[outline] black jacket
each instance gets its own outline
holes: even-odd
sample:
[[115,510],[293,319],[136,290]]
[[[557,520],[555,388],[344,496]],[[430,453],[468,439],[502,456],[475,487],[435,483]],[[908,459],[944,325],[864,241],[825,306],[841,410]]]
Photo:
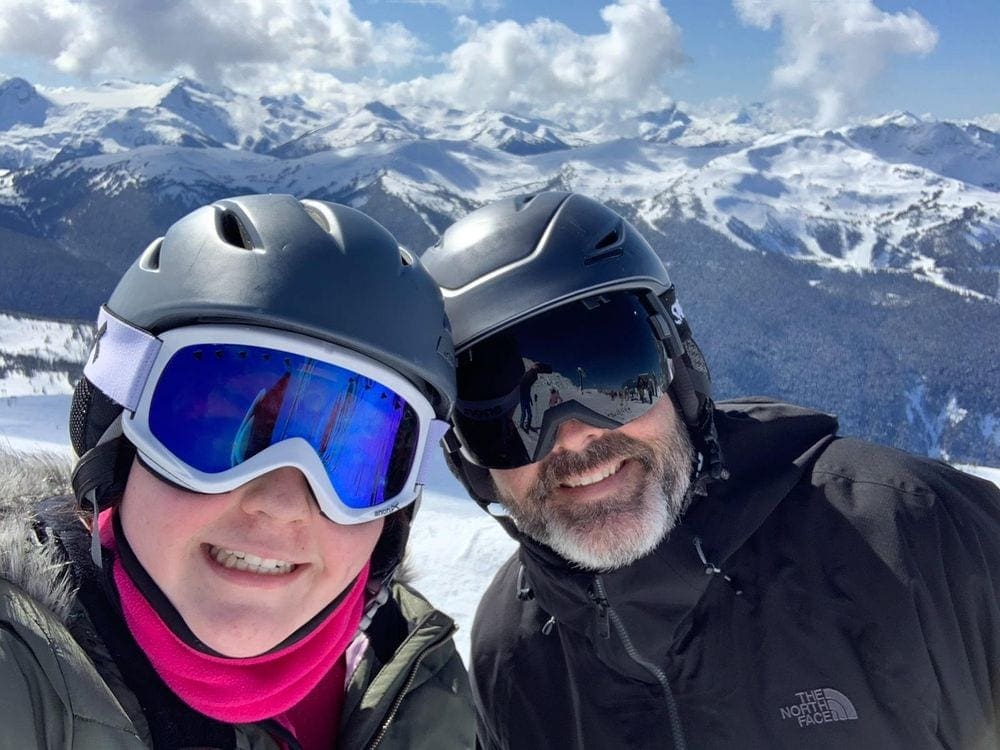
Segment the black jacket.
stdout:
[[526,539],[496,576],[480,606],[473,630],[472,675],[481,746],[514,749],[615,748],[876,748],[1000,749],[1000,493],[993,485],[937,462],[836,435],[834,417],[771,401],[745,401],[720,404],[717,423],[731,477],[694,502],[678,528],[653,553],[625,569],[597,575],[572,569],[547,548]]

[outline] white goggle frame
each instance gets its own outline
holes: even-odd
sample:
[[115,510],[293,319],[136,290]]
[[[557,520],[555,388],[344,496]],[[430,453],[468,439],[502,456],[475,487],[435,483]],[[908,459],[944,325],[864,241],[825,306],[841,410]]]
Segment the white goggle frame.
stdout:
[[[102,308],[98,321],[98,336],[84,372],[90,381],[127,410],[122,417],[122,433],[134,444],[142,460],[157,473],[184,488],[203,494],[223,494],[275,469],[288,466],[299,469],[306,478],[324,516],[339,524],[360,524],[383,517],[414,502],[420,496],[431,453],[438,450],[438,443],[449,423],[436,419],[433,408],[426,396],[394,370],[349,349],[303,335],[242,325],[197,325],[168,330],[157,337],[123,322]],[[236,466],[218,473],[201,472],[177,458],[149,430],[149,410],[155,387],[170,358],[185,346],[214,344],[261,347],[303,356],[342,367],[387,387],[403,398],[418,416],[418,433],[414,462],[400,492],[375,507],[351,508],[341,501],[317,453],[304,438],[289,438],[270,446]]]

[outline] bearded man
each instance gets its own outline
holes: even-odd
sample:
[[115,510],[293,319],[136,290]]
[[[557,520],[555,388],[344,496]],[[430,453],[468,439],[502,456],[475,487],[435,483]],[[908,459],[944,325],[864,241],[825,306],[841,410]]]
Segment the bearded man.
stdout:
[[[445,448],[449,464],[474,497],[520,543],[517,553],[501,568],[480,604],[472,634],[472,672],[480,747],[522,749],[713,748],[1000,748],[1000,493],[995,486],[937,462],[838,435],[834,416],[762,398],[713,403],[708,370],[661,260],[634,228],[610,208],[577,194],[542,193],[488,204],[453,225],[421,259],[442,289],[456,342],[458,398]],[[538,429],[524,430],[520,386],[528,367],[547,364],[531,388],[561,393],[558,403],[532,397]]]

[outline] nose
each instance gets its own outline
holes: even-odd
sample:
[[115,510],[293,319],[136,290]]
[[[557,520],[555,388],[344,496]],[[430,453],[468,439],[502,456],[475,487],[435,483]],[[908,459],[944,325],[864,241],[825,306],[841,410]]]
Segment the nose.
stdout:
[[554,451],[563,450],[573,452],[577,452],[586,448],[589,443],[596,439],[606,431],[604,429],[575,419],[570,419],[560,424],[557,429],[556,436],[552,449]]
[[317,506],[305,476],[298,469],[291,467],[281,467],[255,478],[237,490],[241,495],[241,508],[248,514],[264,514],[276,520],[288,523],[308,520]]

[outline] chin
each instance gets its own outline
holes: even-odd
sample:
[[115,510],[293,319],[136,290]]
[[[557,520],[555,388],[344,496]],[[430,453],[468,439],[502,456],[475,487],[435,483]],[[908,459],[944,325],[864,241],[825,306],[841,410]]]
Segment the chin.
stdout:
[[551,524],[545,542],[567,560],[585,569],[598,571],[618,569],[629,565],[652,552],[675,525],[676,519],[669,511],[665,503],[646,504],[637,510],[603,514],[584,523],[565,524],[559,523]]
[[259,625],[264,616],[263,614],[242,626],[232,618],[214,619],[210,622],[202,622],[195,625],[189,623],[189,628],[198,640],[217,653],[230,658],[247,658],[261,655],[274,648],[288,637],[295,630],[278,632],[262,630]]

